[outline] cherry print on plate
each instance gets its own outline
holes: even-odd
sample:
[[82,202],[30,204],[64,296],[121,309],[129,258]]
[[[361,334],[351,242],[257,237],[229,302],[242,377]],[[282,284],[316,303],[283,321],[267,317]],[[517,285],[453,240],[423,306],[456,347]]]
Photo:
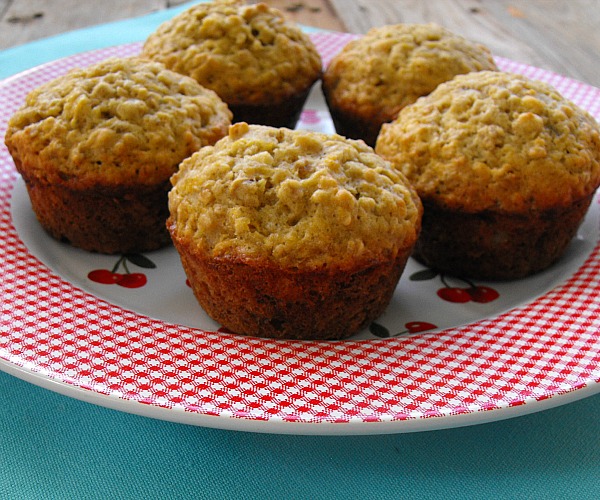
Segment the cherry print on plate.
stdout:
[[[125,254],[119,258],[111,270],[105,269],[96,269],[89,272],[87,276],[90,280],[97,283],[110,285],[115,284],[125,288],[139,288],[147,284],[147,278],[144,273],[136,272],[131,272],[128,265],[128,262],[142,268],[153,269],[157,266],[148,258],[141,254]],[[122,269],[125,272],[117,272]]]
[[437,295],[443,300],[454,303],[465,303],[469,302],[484,303],[488,303],[497,299],[501,296],[498,291],[488,286],[482,285],[478,285],[471,281],[464,278],[456,277],[450,278],[454,281],[468,285],[465,287],[451,285],[447,276],[442,272],[432,269],[425,269],[425,270],[413,273],[410,277],[410,281],[422,281],[431,280],[439,277],[444,286],[436,291]]

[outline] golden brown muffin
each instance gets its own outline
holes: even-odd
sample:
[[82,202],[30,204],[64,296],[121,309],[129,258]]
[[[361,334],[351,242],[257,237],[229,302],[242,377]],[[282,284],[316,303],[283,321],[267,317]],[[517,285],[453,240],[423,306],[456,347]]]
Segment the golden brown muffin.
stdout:
[[296,125],[303,106],[314,83],[320,78],[322,66],[320,56],[310,38],[294,24],[285,20],[281,12],[262,3],[251,5],[233,1],[216,1],[196,5],[161,25],[145,42],[142,52],[143,56],[163,63],[171,69],[194,78],[202,85],[215,91],[230,106],[236,122],[242,121],[279,127],[284,126],[292,128]]
[[421,96],[429,94],[441,83],[451,79],[456,75],[481,70],[498,70],[489,50],[481,44],[472,42],[435,24],[396,24],[371,29],[364,37],[351,41],[332,59],[323,76],[322,87],[337,133],[355,139],[362,139],[373,147],[382,124],[393,120],[401,109]]
[[238,123],[230,128],[229,136],[184,161],[173,178],[173,188],[169,195],[170,216],[168,227],[198,301],[210,316],[233,332],[262,337],[304,339],[336,339],[352,335],[381,314],[389,302],[418,235],[422,209],[419,199],[404,177],[361,141],[352,141],[338,136]]
[[375,150],[394,164],[415,186],[424,204],[423,230],[414,255],[428,266],[459,275],[485,279],[508,279],[524,277],[548,267],[560,257],[582,221],[600,181],[600,134],[598,125],[591,115],[564,98],[549,85],[521,76],[499,72],[481,72],[458,76],[402,110],[395,121],[383,126]]
[[53,237],[84,249],[106,253],[144,252],[170,244],[170,238],[164,226],[168,215],[167,196],[171,177],[181,161],[203,146],[212,144],[225,135],[231,120],[231,113],[215,93],[202,87],[194,80],[166,69],[162,64],[136,58],[113,58],[83,69],[76,69],[32,91],[26,98],[26,103],[10,118],[5,142],[26,184],[33,208],[40,223]]

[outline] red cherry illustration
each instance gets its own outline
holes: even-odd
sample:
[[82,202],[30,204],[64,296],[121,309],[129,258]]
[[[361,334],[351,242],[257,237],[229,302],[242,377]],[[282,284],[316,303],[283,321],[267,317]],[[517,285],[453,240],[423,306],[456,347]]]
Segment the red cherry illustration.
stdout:
[[495,300],[499,297],[499,293],[495,289],[485,286],[481,286],[477,285],[467,289],[467,291],[473,301],[479,303],[487,303]]
[[[157,266],[149,259],[141,254],[126,254],[121,256],[111,270],[103,269],[97,269],[88,273],[88,279],[95,282],[103,284],[115,284],[127,288],[138,288],[144,286],[147,282],[147,278],[145,274],[141,273],[131,273],[127,264],[128,261],[135,265],[143,268],[152,269]],[[126,273],[118,273],[117,271],[122,266]]]
[[446,287],[438,290],[437,295],[444,300],[455,303],[465,303],[471,301],[471,296],[467,290],[462,288],[454,287]]
[[148,282],[145,274],[141,273],[131,273],[122,275],[120,279],[117,282],[118,285],[127,288],[139,288],[143,286]]
[[102,284],[115,284],[121,279],[122,275],[106,269],[97,269],[89,272],[87,277],[92,281]]
[[467,279],[459,277],[454,278],[467,284],[467,288],[454,287],[449,284],[444,273],[438,271],[434,269],[425,269],[412,274],[409,279],[412,281],[425,281],[433,279],[439,276],[445,288],[437,289],[437,295],[444,300],[455,303],[466,303],[470,301],[478,303],[487,303],[496,300],[500,295],[498,291],[490,287],[481,285],[476,285]]
[[417,333],[426,331],[431,330],[437,328],[437,326],[431,323],[422,321],[413,321],[407,323],[404,325],[408,332],[409,333]]

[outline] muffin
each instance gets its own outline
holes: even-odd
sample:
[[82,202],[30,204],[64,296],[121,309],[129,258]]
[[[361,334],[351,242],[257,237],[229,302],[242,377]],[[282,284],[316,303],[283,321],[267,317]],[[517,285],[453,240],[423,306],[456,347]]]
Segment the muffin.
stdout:
[[340,136],[239,123],[230,127],[229,136],[195,154],[183,162],[172,180],[173,187],[169,195],[170,216],[168,227],[197,300],[210,316],[232,332],[253,336],[294,339],[340,339],[354,334],[382,313],[389,302],[418,235],[422,210],[418,196],[402,175],[361,141],[351,141]]
[[320,78],[322,70],[321,58],[310,38],[294,24],[285,20],[281,12],[262,3],[251,5],[233,1],[217,1],[195,5],[162,25],[146,40],[142,50],[142,56],[162,62],[170,69],[192,77],[205,87],[213,90],[226,102],[233,113],[233,120],[273,126],[294,128],[313,84]]
[[76,69],[32,91],[26,98],[25,104],[9,119],[5,142],[26,185],[33,209],[41,225],[55,238],[86,250],[107,253],[145,252],[170,244],[170,237],[164,225],[168,215],[167,193],[170,188],[170,178],[182,160],[203,146],[212,144],[225,135],[231,122],[231,113],[215,93],[202,87],[194,80],[166,69],[162,64],[135,58],[112,58],[83,69]]
[[598,125],[592,116],[563,97],[548,84],[517,75],[499,72],[479,72],[455,77],[452,81],[440,85],[434,92],[403,109],[395,121],[383,126],[375,150],[388,160],[411,181],[422,199],[424,210],[422,234],[415,247],[415,256],[426,265],[456,275],[481,279],[502,280],[525,277],[548,267],[560,258],[584,217],[600,181],[600,134]]
[[451,79],[456,75],[481,70],[498,70],[489,50],[481,44],[472,42],[435,24],[396,24],[371,29],[364,37],[351,41],[331,61],[324,72],[322,89],[337,132],[342,135],[356,139],[361,139],[373,147],[382,124],[392,121],[403,107],[414,102],[418,97],[429,94],[441,83]]

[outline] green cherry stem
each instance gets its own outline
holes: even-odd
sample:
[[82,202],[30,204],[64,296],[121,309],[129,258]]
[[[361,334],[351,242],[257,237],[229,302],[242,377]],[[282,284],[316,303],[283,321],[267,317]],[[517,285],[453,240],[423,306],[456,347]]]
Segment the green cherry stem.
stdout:
[[127,259],[125,255],[122,255],[113,267],[112,270],[113,273],[117,273],[116,272],[122,264],[126,274],[130,274],[130,270],[128,268],[127,263]]
[[440,273],[440,278],[442,282],[442,283],[446,288],[450,288],[450,286],[447,281],[444,273]]
[[119,268],[121,264],[124,260],[125,259],[122,255],[113,267],[112,270],[113,273],[116,273]]
[[467,279],[461,277],[460,279],[468,285],[471,289],[475,289],[476,287],[476,285],[474,283]]

